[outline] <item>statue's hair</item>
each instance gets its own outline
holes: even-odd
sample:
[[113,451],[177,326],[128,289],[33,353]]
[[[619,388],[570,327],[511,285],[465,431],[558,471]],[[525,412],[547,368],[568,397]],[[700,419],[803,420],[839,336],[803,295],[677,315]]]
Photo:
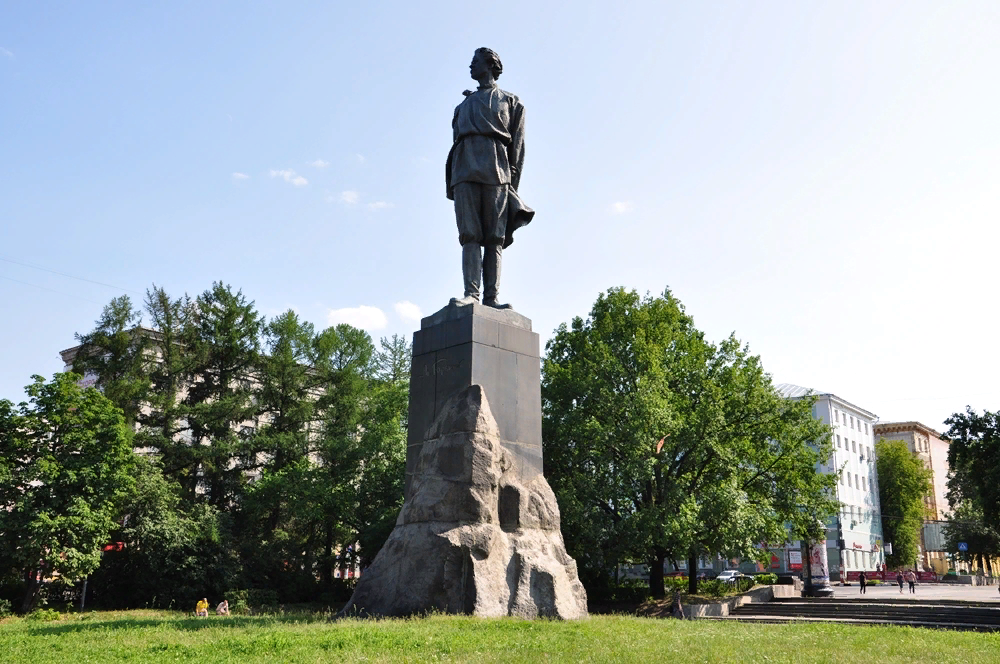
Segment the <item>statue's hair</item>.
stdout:
[[487,59],[494,78],[495,79],[499,78],[503,70],[501,61],[497,53],[489,48],[481,47],[476,50],[476,54],[480,54]]

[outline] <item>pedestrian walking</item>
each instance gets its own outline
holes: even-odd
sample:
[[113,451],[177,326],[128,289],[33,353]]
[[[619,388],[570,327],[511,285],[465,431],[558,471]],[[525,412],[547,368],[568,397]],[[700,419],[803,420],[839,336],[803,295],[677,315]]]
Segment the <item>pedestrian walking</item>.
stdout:
[[909,586],[909,590],[911,594],[915,594],[916,574],[911,570],[907,572],[906,579]]
[[860,589],[860,594],[866,594],[866,587],[867,581],[865,572],[861,571],[859,575]]
[[899,589],[900,594],[904,593],[903,592],[904,577],[902,571],[897,571],[896,579]]

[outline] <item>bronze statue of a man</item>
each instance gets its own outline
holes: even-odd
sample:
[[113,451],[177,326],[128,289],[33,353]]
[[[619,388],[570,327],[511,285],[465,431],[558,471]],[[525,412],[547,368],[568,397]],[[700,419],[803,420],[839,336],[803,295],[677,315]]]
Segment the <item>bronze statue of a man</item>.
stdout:
[[513,242],[513,232],[531,221],[534,212],[522,202],[517,193],[524,156],[524,106],[517,97],[497,87],[496,80],[503,71],[498,54],[487,48],[478,48],[469,67],[471,77],[480,83],[476,91],[465,91],[466,98],[456,107],[453,120],[453,144],[446,163],[447,197],[454,201],[460,243],[462,247],[462,265],[465,291],[463,299],[453,298],[454,304],[465,305],[480,301],[480,277],[483,282],[483,304],[497,308],[510,308],[510,304],[498,304],[498,296],[502,250]]

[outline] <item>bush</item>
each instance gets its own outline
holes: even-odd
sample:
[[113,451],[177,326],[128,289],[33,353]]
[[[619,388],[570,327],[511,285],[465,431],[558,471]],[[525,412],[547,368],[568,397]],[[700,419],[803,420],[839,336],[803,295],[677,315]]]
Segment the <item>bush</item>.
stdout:
[[278,609],[277,591],[271,589],[238,589],[226,593],[226,597],[229,601],[230,610],[231,614],[246,615],[273,612]]
[[37,609],[26,616],[27,620],[40,621],[55,621],[60,620],[61,616],[59,612],[53,609],[46,609]]
[[778,583],[778,576],[773,573],[762,573],[754,576],[754,580],[756,584],[765,585],[774,585]]
[[715,580],[706,580],[700,582],[698,585],[699,594],[707,595],[713,597],[724,597],[732,588],[727,582]]
[[12,604],[9,600],[0,598],[0,619],[2,619],[12,615],[13,611],[12,608]]

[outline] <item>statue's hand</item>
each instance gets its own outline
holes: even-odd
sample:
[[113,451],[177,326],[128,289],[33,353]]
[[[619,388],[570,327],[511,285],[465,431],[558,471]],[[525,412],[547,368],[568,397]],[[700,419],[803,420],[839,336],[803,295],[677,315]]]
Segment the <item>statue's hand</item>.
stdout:
[[465,96],[469,96],[473,94],[473,91],[469,90],[464,90],[462,94]]

